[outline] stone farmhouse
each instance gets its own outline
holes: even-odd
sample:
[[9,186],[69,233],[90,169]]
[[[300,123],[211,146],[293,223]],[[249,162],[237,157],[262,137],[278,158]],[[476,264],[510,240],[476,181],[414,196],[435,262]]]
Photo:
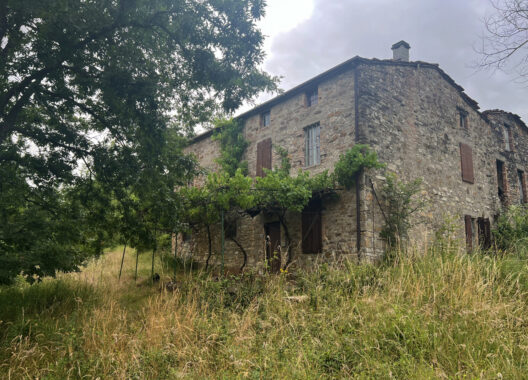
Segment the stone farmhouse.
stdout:
[[[476,101],[470,98],[458,84],[436,64],[409,60],[410,45],[403,40],[392,46],[393,59],[384,60],[355,57],[256,107],[238,117],[244,125],[244,134],[250,144],[246,152],[250,175],[259,176],[264,168],[271,168],[279,164],[279,157],[273,146],[286,148],[292,161],[292,174],[300,168],[316,173],[333,168],[340,155],[357,143],[367,144],[376,151],[380,160],[401,179],[408,181],[423,178],[421,195],[426,202],[426,208],[420,216],[423,222],[410,233],[413,241],[426,243],[448,217],[457,222],[459,238],[465,239],[469,248],[490,246],[490,229],[503,207],[511,204],[527,202],[528,142],[528,128],[518,115],[500,110],[481,111]],[[363,260],[376,260],[382,256],[385,244],[379,235],[384,220],[375,194],[383,184],[383,177],[377,173],[364,173],[353,190],[340,192],[338,200],[313,202],[301,213],[287,214],[288,228],[293,241],[292,254],[295,265],[308,266],[312,261],[326,260],[344,255],[355,256]],[[248,266],[260,265],[270,254],[269,243],[275,249],[285,246],[284,233],[278,221],[263,212],[255,216],[240,216],[226,229],[225,266],[240,267],[242,260],[241,246],[247,254]],[[219,142],[211,140],[212,131],[208,131],[194,138],[186,151],[194,153],[203,167],[214,170],[219,152]],[[203,231],[194,231],[189,236],[181,237],[183,251],[193,255],[194,260],[204,261],[208,251],[208,243]],[[213,266],[220,261],[220,226],[213,231]]]

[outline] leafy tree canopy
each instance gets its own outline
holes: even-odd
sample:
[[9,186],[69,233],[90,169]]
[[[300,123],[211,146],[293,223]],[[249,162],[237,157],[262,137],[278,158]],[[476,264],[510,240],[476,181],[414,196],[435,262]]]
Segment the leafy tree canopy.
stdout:
[[[262,44],[263,38],[255,23],[263,15],[264,1],[214,0],[202,1],[156,0],[0,0],[0,168],[2,192],[0,206],[0,267],[9,268],[6,279],[22,270],[28,275],[35,274],[48,263],[46,274],[53,274],[55,269],[72,270],[83,260],[87,251],[85,243],[101,246],[108,243],[114,233],[119,233],[126,240],[135,238],[138,246],[153,241],[156,231],[174,229],[181,204],[174,193],[174,188],[185,183],[194,171],[194,163],[182,155],[182,133],[222,112],[230,112],[263,89],[275,89],[274,80],[257,68],[263,59]],[[55,248],[46,248],[52,241]]]

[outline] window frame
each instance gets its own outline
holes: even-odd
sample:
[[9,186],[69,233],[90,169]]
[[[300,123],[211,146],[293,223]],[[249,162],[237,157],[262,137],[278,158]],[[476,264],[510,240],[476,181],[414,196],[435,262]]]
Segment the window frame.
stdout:
[[459,127],[466,130],[469,129],[469,113],[465,110],[461,108],[458,108],[459,120]]
[[318,97],[319,99],[318,90],[318,86],[317,86],[305,92],[305,103],[306,107],[310,107],[318,105]]
[[269,110],[262,112],[260,115],[260,126],[263,127],[267,127],[271,125],[271,114],[270,110]]
[[304,129],[305,151],[305,167],[311,167],[316,166],[321,164],[321,140],[320,135],[321,129],[320,122],[316,122],[305,127]]
[[504,203],[506,201],[507,193],[507,178],[506,165],[505,161],[504,161],[497,159],[496,162],[496,171],[498,187],[497,191],[500,201]]
[[519,192],[520,204],[524,204],[528,202],[528,195],[526,192],[527,188],[526,183],[526,175],[524,171],[518,168],[517,173],[518,180]]

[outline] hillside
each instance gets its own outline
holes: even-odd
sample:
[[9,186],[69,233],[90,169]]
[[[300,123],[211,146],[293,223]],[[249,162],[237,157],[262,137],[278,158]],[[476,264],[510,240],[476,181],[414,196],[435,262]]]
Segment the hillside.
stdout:
[[[135,252],[127,253],[123,277],[117,282],[121,249],[115,249],[91,264],[81,273],[63,275],[32,286],[21,284],[0,288],[0,379],[34,378],[47,379],[83,378],[151,379],[194,378],[397,378],[408,379],[447,378],[522,379],[528,372],[528,266],[522,259],[461,254],[455,246],[400,260],[395,266],[347,265],[340,268],[323,265],[313,272],[264,277],[253,274],[224,279],[178,268],[177,287],[174,291],[161,290],[161,284],[149,284],[150,254],[140,254],[140,277],[134,282]],[[168,259],[155,263],[163,280],[168,280],[173,270]]]

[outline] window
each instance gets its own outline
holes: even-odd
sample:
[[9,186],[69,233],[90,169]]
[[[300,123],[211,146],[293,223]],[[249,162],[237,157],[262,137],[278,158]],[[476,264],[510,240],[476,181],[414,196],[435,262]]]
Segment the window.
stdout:
[[257,144],[257,153],[256,172],[256,176],[261,177],[265,176],[264,169],[271,169],[272,163],[272,150],[271,152],[272,145],[271,138],[262,141]]
[[462,128],[467,129],[468,127],[468,112],[462,109],[459,109],[459,126]]
[[266,127],[270,125],[271,118],[270,117],[270,111],[265,111],[267,112],[263,112],[260,116],[260,126],[262,127]]
[[322,234],[321,211],[322,206],[320,200],[312,200],[305,208],[302,213],[302,249],[303,253],[312,254],[322,252]]
[[316,86],[316,88],[311,90],[306,93],[306,106],[309,107],[313,106],[318,104],[318,89]]
[[305,166],[307,167],[320,164],[320,123],[315,123],[305,128]]
[[510,127],[506,125],[504,125],[502,129],[503,131],[504,147],[506,151],[512,151],[512,145],[513,141],[512,136],[512,132]]
[[504,162],[497,160],[496,163],[497,172],[498,190],[498,195],[501,201],[503,202],[505,201],[506,191],[506,175]]
[[474,175],[472,155],[472,150],[470,146],[461,142],[460,147],[461,163],[462,177],[462,181],[473,184],[474,182]]
[[521,204],[526,203],[527,203],[526,182],[526,178],[524,173],[522,170],[518,170],[518,178],[519,194],[520,202]]
[[237,221],[235,220],[229,220],[225,222],[224,226],[224,230],[225,238],[228,239],[235,239],[237,235]]

